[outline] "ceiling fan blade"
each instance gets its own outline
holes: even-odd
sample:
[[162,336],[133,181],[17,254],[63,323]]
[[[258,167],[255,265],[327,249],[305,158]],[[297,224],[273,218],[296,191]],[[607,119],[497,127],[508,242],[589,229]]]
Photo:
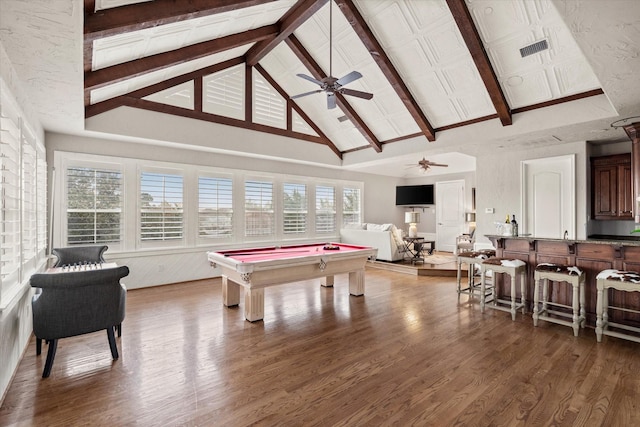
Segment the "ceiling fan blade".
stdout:
[[295,99],[309,95],[321,92],[323,91],[320,89],[312,91],[303,93],[296,95],[290,97],[290,99]]
[[365,92],[350,89],[342,88],[341,87],[340,92],[341,94],[347,95],[369,100],[373,98],[373,94]]
[[338,118],[339,123],[340,122],[344,122],[348,120],[349,120],[347,116],[345,115],[344,115]]
[[361,78],[362,74],[356,71],[353,71],[348,74],[337,80],[336,83],[342,86]]
[[328,109],[332,109],[336,108],[336,98],[334,93],[327,93],[327,103]]
[[429,166],[447,167],[449,166],[445,164],[443,164],[431,163],[430,161]]
[[310,76],[303,74],[296,74],[297,76],[321,86],[324,84],[323,82],[316,79]]

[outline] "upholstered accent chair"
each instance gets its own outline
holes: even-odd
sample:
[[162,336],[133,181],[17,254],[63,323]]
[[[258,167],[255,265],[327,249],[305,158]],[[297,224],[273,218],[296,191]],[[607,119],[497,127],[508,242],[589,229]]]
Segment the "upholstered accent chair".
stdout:
[[91,263],[104,263],[105,261],[103,254],[109,247],[105,245],[84,245],[80,246],[75,246],[60,248],[55,248],[51,251],[57,258],[57,260],[53,267],[61,267],[67,265]]
[[30,280],[30,286],[41,289],[32,299],[33,328],[36,339],[36,354],[41,354],[42,339],[48,343],[48,352],[42,377],[46,378],[50,375],[59,339],[80,335],[106,329],[113,360],[117,360],[119,356],[115,339],[114,328],[121,335],[120,326],[125,316],[126,287],[119,281],[130,273],[127,266],[92,269],[81,271],[34,274]]

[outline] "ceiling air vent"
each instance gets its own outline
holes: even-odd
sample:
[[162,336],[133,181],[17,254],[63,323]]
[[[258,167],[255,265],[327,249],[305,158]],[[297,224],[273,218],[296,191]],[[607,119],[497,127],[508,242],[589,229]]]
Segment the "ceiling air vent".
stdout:
[[545,50],[549,49],[548,43],[546,39],[539,41],[532,44],[524,47],[520,49],[520,53],[522,58],[526,57]]

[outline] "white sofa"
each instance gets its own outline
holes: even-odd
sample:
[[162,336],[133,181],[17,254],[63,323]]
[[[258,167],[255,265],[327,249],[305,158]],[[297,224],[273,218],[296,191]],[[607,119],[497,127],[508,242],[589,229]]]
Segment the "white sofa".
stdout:
[[405,247],[402,238],[402,232],[392,224],[378,224],[365,223],[361,224],[349,224],[340,230],[340,238],[342,243],[373,247],[378,250],[376,260],[396,261],[404,259]]

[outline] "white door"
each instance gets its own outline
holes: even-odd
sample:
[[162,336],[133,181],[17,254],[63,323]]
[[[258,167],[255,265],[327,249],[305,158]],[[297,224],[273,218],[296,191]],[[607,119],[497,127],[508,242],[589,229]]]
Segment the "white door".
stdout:
[[523,216],[519,230],[519,234],[529,234],[535,237],[552,238],[560,238],[566,237],[573,240],[576,234],[575,219],[575,155],[568,155],[541,159],[530,160],[521,162],[522,190],[522,211]]
[[454,252],[456,248],[456,237],[463,233],[464,227],[464,180],[457,180],[455,181],[445,181],[436,183],[436,249],[442,251]]

